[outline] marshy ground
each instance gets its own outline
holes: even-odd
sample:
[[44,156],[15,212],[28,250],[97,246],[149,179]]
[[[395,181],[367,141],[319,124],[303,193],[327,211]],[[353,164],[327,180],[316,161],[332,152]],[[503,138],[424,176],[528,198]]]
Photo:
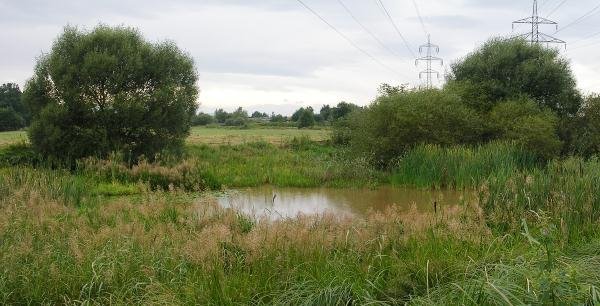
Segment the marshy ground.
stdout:
[[[571,158],[540,165],[504,144],[493,144],[477,148],[457,148],[450,150],[424,146],[408,153],[395,171],[376,170],[362,160],[348,160],[344,149],[324,143],[328,131],[244,130],[242,139],[223,145],[223,141],[238,130],[195,129],[192,133],[205,135],[216,142],[188,144],[185,161],[159,164],[145,163],[129,168],[116,161],[86,160],[76,171],[5,165],[0,171],[0,304],[104,304],[299,305],[410,304],[441,305],[596,304],[600,302],[600,237],[598,229],[600,214],[600,161]],[[322,212],[316,215],[301,215],[284,218],[252,218],[242,212],[219,205],[214,189],[267,186],[287,187],[329,187],[353,189],[387,186],[468,190],[474,194],[473,199],[439,207],[438,211],[392,206],[352,216]]]

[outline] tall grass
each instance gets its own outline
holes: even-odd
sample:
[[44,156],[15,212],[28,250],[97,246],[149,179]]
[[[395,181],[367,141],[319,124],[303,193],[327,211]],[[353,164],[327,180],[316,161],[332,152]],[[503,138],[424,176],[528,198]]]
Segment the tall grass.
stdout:
[[188,157],[196,160],[198,165],[216,177],[227,187],[254,187],[267,184],[282,187],[357,187],[378,185],[385,181],[385,174],[372,168],[366,159],[358,158],[348,158],[348,154],[342,149],[315,143],[302,138],[297,138],[289,141],[282,147],[263,142],[259,142],[239,145],[214,147],[204,145],[200,146],[188,146]]
[[552,161],[545,168],[516,172],[507,177],[493,178],[480,188],[480,203],[485,210],[490,222],[503,231],[519,229],[522,218],[531,218],[542,212],[549,215],[560,230],[564,239],[577,241],[586,237],[595,235],[597,230],[596,226],[600,220],[600,160],[593,158],[587,161],[580,158],[570,158],[563,161]]
[[[471,221],[476,219],[474,210],[446,211],[452,222],[414,211],[408,215],[392,209],[384,213],[374,213],[364,218],[348,219],[328,215],[299,217],[275,222],[252,222],[231,210],[223,210],[207,198],[195,199],[179,191],[153,191],[149,188],[134,198],[84,200],[78,203],[56,195],[70,192],[65,187],[73,177],[65,173],[46,173],[29,169],[12,169],[1,176],[5,187],[0,202],[0,304],[55,304],[62,303],[107,304],[114,303],[155,304],[305,304],[320,305],[384,303],[397,304],[425,291],[428,286],[442,285],[453,279],[460,268],[448,269],[449,265],[459,264],[467,252],[473,258],[480,258],[488,247],[486,230],[475,231],[484,224]],[[83,199],[90,199],[94,195],[86,188],[82,188]],[[431,228],[425,231],[422,224],[432,224]],[[455,240],[450,233],[462,237]]]
[[419,187],[454,188],[460,189],[467,188],[476,188],[491,177],[498,178],[509,177],[514,173],[522,170],[535,168],[539,164],[535,156],[509,143],[492,143],[475,147],[458,146],[447,148],[434,145],[421,145],[408,152],[397,162],[397,166],[393,171],[391,181],[395,184]]

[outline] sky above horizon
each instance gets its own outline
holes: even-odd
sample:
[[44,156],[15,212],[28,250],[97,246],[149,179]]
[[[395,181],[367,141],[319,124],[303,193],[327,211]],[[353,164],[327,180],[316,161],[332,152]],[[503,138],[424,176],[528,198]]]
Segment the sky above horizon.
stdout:
[[[439,57],[443,58],[445,66],[433,66],[443,75],[451,63],[466,55],[490,38],[527,32],[527,26],[519,26],[512,31],[511,22],[531,15],[532,0],[430,0],[382,1],[406,42],[400,37],[376,0],[301,0],[353,42],[347,41],[296,0],[107,0],[101,1],[79,0],[0,0],[0,42],[0,83],[13,82],[23,85],[32,75],[36,57],[50,51],[53,40],[61,33],[65,24],[91,30],[97,24],[132,26],[139,29],[149,41],[171,40],[193,57],[200,76],[199,81],[201,111],[212,112],[217,108],[234,109],[241,106],[251,111],[272,112],[288,114],[300,106],[317,106],[345,101],[367,106],[375,96],[380,83],[420,85],[419,73],[425,66],[415,67],[415,57],[429,32],[434,43],[440,46]],[[540,15],[559,22],[559,31],[553,26],[541,26],[541,31],[567,41],[567,49],[560,47],[562,55],[570,61],[580,89],[585,93],[600,92],[600,5],[592,0],[540,0]],[[372,36],[353,19],[350,13],[370,32]]]

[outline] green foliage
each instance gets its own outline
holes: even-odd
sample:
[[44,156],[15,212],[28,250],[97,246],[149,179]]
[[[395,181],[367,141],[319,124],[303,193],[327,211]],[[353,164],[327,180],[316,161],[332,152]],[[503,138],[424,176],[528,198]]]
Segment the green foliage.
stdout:
[[494,143],[473,147],[464,147],[458,146],[445,148],[435,145],[421,145],[409,151],[398,161],[398,165],[393,171],[391,182],[395,184],[419,187],[452,188],[462,189],[467,188],[476,188],[491,178],[504,178],[523,170],[535,168],[538,164],[535,155],[529,153],[510,143]]
[[[18,85],[13,83],[8,83],[0,85],[0,109],[12,109],[17,115],[17,117],[21,117],[24,122],[23,127],[29,121],[30,117],[29,112],[25,106],[22,101],[22,93]],[[5,123],[3,124],[3,121],[0,117],[0,125],[6,125]]]
[[557,113],[560,117],[574,116],[579,111],[582,101],[579,93],[576,88],[576,82],[567,60],[560,57],[558,50],[544,47],[540,44],[531,44],[523,40],[505,39],[493,39],[484,44],[481,48],[452,65],[448,81],[447,88],[459,94],[468,105],[482,112],[490,111],[496,104],[502,101],[528,96],[538,103],[540,107],[549,109]]
[[255,187],[267,184],[279,187],[359,187],[380,185],[384,178],[384,174],[376,170],[363,159],[348,157],[348,152],[341,148],[335,148],[310,141],[304,137],[295,137],[285,143],[284,148],[263,142],[258,142],[227,146],[213,147],[204,145],[198,146],[189,146],[186,155],[197,161],[197,166],[216,177],[224,186],[232,188]]
[[490,116],[490,123],[497,139],[511,141],[536,154],[540,157],[548,159],[556,156],[560,153],[562,144],[557,134],[557,129],[558,119],[554,113],[548,110],[542,110],[537,106],[535,102],[529,99],[521,99],[519,100],[503,102],[496,105],[492,110]]
[[345,102],[341,101],[343,102],[338,103],[337,106],[332,107],[328,105],[324,105],[320,110],[319,114],[317,114],[319,121],[328,121],[335,122],[346,118],[353,112],[357,111],[361,109],[360,107],[354,104]]
[[198,91],[196,84],[197,76],[192,59],[170,42],[153,44],[145,41],[139,32],[131,28],[100,26],[88,32],[68,26],[54,43],[51,52],[41,57],[37,63],[34,76],[28,81],[24,94],[24,100],[32,111],[33,121],[29,133],[31,142],[37,151],[46,156],[74,159],[87,156],[106,156],[115,150],[135,157],[143,155],[152,158],[161,151],[180,149],[188,133],[195,110]]
[[209,114],[203,113],[202,112],[200,113],[195,115],[195,116],[193,120],[193,125],[196,126],[205,126],[211,124],[215,121],[215,118]]
[[311,127],[315,125],[315,116],[312,108],[310,107],[301,112],[299,116],[298,121],[298,128],[307,128]]
[[570,121],[571,125],[569,127],[574,133],[573,142],[571,147],[573,152],[585,156],[589,156],[600,153],[600,96],[594,95],[587,98],[583,108],[581,116]]
[[420,144],[424,143],[440,145],[469,144],[478,142],[483,131],[483,122],[478,114],[461,103],[459,97],[444,91],[436,90],[417,90],[419,91],[402,92],[394,95],[380,97],[371,105],[363,111],[354,113],[349,119],[350,125],[348,129],[350,144],[356,152],[370,157],[377,164],[385,166],[408,150]]
[[22,143],[20,144],[14,144],[0,149],[0,167],[23,166],[36,166],[42,162],[42,157],[36,152],[35,152],[31,146],[27,144]]
[[274,115],[276,114],[272,114],[270,118],[270,122],[277,123],[282,123],[287,121],[287,118],[284,116],[280,114]]
[[0,107],[0,132],[9,131],[15,131],[25,127],[25,121],[13,108],[9,107]]

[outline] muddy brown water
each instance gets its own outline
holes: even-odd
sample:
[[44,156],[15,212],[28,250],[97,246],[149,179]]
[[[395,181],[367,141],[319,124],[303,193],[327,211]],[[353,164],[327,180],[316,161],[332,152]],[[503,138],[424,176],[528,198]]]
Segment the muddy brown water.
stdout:
[[223,207],[236,209],[253,217],[275,219],[294,217],[300,214],[304,215],[330,213],[338,215],[363,216],[372,210],[377,211],[382,211],[391,206],[396,206],[403,210],[408,210],[414,205],[420,211],[433,211],[435,201],[438,207],[461,204],[474,198],[473,192],[466,191],[417,189],[388,187],[374,189],[338,189],[316,188],[279,188],[268,186],[255,188],[241,189],[230,191],[218,198],[218,203]]

